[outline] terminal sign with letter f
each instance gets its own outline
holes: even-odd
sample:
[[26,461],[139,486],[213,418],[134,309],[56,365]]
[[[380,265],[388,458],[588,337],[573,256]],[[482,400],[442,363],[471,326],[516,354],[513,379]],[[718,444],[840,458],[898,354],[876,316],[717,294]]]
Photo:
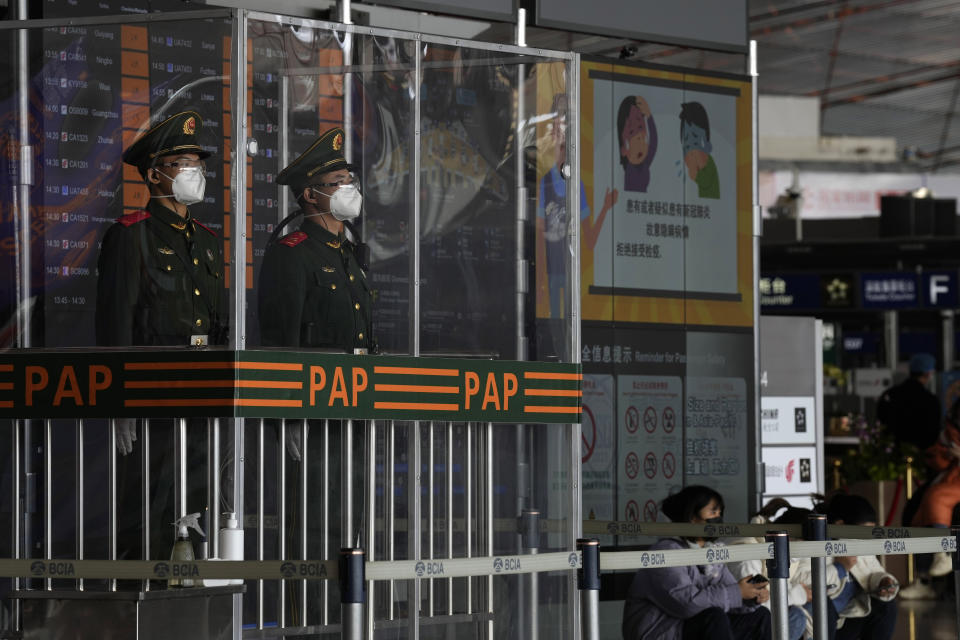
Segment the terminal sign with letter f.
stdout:
[[927,302],[927,306],[938,307],[952,307],[957,305],[958,299],[957,288],[955,274],[942,272],[924,273],[924,278],[926,282]]

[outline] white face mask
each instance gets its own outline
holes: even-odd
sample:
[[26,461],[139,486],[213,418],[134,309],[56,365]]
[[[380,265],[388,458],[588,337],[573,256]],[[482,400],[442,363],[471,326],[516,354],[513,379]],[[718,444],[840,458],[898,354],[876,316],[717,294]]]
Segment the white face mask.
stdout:
[[332,196],[326,194],[314,188],[315,193],[326,195],[330,198],[330,212],[337,221],[349,221],[358,217],[360,213],[362,204],[362,195],[354,184],[339,186]]
[[[182,168],[172,180],[172,196],[153,196],[156,197],[172,197],[178,202],[188,206],[194,204],[203,200],[205,192],[205,176],[199,167],[194,168]],[[160,173],[166,177],[169,178],[166,174]]]

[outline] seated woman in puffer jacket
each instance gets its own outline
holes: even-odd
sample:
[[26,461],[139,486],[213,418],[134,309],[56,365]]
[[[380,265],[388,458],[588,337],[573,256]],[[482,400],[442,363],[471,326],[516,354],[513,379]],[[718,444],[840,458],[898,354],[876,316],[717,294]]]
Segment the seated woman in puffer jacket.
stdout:
[[[756,605],[770,599],[766,584],[753,584],[749,576],[737,581],[724,564],[642,569],[637,571],[627,595],[622,624],[623,640],[768,640],[771,636],[770,611]],[[660,512],[674,523],[721,523],[724,504],[722,496],[712,489],[702,486],[690,486],[663,500]],[[707,541],[703,538],[666,537],[657,541],[650,550],[668,551],[703,547]]]

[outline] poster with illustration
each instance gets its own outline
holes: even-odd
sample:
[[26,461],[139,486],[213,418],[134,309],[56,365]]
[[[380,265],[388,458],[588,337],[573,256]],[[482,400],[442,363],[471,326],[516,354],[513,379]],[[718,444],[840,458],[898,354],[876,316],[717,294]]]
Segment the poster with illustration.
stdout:
[[750,182],[750,88],[745,79],[702,76],[622,64],[587,62],[582,65],[581,114],[581,174],[588,203],[597,214],[590,216],[592,234],[581,234],[582,304],[584,319],[747,326],[752,322]]

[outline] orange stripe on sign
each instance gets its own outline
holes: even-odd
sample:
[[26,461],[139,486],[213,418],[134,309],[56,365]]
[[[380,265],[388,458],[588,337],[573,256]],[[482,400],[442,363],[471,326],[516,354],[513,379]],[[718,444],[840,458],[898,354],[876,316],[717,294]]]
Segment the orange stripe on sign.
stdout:
[[582,374],[572,373],[560,373],[538,372],[528,371],[524,372],[524,379],[553,380],[582,380]]
[[12,401],[0,401],[0,408],[13,408],[14,406],[14,402]]
[[236,406],[263,407],[281,407],[302,408],[303,404],[301,400],[282,400],[260,399],[242,399],[242,398],[235,401]]
[[286,389],[303,389],[303,383],[291,381],[253,380],[191,380],[161,381],[124,381],[124,388],[133,389],[195,388],[263,388]]
[[374,373],[389,374],[427,375],[438,376],[459,376],[459,369],[434,369],[426,368],[406,367],[374,366]]
[[14,388],[14,383],[10,382],[11,383],[0,383],[0,390],[13,390]]
[[168,399],[146,400],[124,400],[124,407],[195,407],[218,406],[233,406],[235,400],[231,398],[223,399]]
[[582,391],[578,390],[563,390],[541,389],[524,389],[524,395],[529,396],[561,397],[582,397]]
[[374,402],[374,409],[391,409],[414,410],[458,411],[460,407],[456,404],[442,404],[426,403],[404,402]]
[[13,372],[14,368],[14,365],[10,364],[0,364],[0,372]]
[[524,406],[524,413],[555,413],[559,414],[566,413],[582,413],[582,407],[561,407],[539,406]]
[[167,362],[129,362],[124,364],[124,369],[137,371],[146,370],[157,371],[161,370],[218,369],[268,370],[303,371],[303,363],[249,362],[241,362],[223,361],[221,362],[179,362],[175,363]]
[[295,371],[303,371],[303,363],[258,362],[238,361],[235,368],[247,370],[272,370]]
[[442,386],[414,385],[376,384],[375,383],[374,391],[393,392],[450,393],[456,394],[460,392],[460,387]]

